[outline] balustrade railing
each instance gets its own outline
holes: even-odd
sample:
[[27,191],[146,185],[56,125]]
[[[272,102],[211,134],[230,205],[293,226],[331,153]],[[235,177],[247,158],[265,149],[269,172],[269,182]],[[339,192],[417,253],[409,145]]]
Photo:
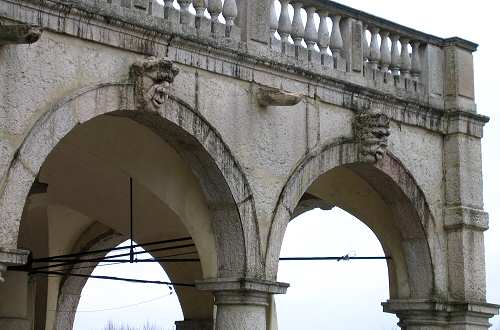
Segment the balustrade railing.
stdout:
[[163,18],[174,24],[178,24],[180,28],[187,27],[194,28],[196,31],[211,35],[213,37],[233,38],[239,40],[239,33],[233,31],[238,12],[236,0],[164,0],[164,5],[156,0],[107,0],[108,3],[136,10],[145,12],[153,16]]
[[[164,0],[164,5],[155,0],[106,0],[111,4],[142,11],[167,20],[174,31],[185,32],[216,39],[228,39],[235,41],[239,50],[247,50],[251,55],[265,56],[317,72],[326,75],[340,76],[336,73],[343,72],[354,74],[346,78],[361,82],[356,75],[368,82],[375,81],[371,86],[392,85],[398,88],[419,92],[428,83],[430,69],[442,75],[443,63],[438,63],[440,54],[447,43],[447,39],[442,39],[328,0],[269,0],[269,6],[263,6],[267,0]],[[429,56],[438,56],[433,59],[434,63],[429,64]],[[266,47],[266,42],[269,48],[266,52],[261,48]]]
[[[342,71],[355,72],[374,78],[381,75],[387,83],[390,76],[397,77],[397,81],[404,81],[405,88],[412,86],[416,89],[421,82],[423,50],[429,45],[441,47],[444,40],[380,18],[328,0],[272,0],[270,11],[270,46],[281,52],[283,56],[293,56],[300,60],[303,53],[308,53],[304,57],[310,66],[319,65]],[[294,52],[289,50],[295,48]]]

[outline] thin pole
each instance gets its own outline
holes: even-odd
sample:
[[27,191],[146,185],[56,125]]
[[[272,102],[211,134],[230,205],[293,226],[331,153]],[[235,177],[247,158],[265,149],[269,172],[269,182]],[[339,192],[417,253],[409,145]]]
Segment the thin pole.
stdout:
[[130,208],[130,263],[134,263],[134,256],[133,237],[133,186],[132,177],[130,177],[129,180],[129,192],[130,202],[129,200]]

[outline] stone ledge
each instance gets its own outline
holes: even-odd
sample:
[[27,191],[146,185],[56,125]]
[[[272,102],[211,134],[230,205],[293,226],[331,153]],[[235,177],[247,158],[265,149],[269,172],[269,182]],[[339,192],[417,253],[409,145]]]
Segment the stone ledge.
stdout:
[[484,231],[488,229],[488,213],[482,210],[478,209],[471,208],[463,206],[457,206],[455,207],[449,207],[445,208],[444,217],[444,226],[446,230],[455,230],[465,228],[471,229],[473,230]]
[[435,313],[464,314],[468,314],[468,313],[480,315],[489,318],[499,314],[500,305],[485,303],[461,302],[439,302],[432,300],[423,300],[389,300],[386,302],[382,303],[384,313],[385,312],[397,314],[404,313]]
[[31,251],[18,249],[1,248],[0,246],[0,263],[6,265],[6,266],[25,265],[28,261],[28,257]]
[[448,121],[447,134],[453,134],[460,133],[470,135],[481,138],[483,137],[483,128],[485,124],[489,122],[489,117],[488,117],[473,113],[461,111],[454,111],[447,113]]
[[285,294],[289,285],[288,283],[268,281],[259,279],[241,278],[224,278],[220,279],[211,279],[196,281],[196,288],[203,291],[211,291],[215,292],[224,291],[253,292],[271,294]]
[[473,42],[457,37],[453,37],[445,39],[442,42],[442,46],[448,47],[450,46],[454,46],[462,48],[471,52],[475,52],[477,49],[479,45]]

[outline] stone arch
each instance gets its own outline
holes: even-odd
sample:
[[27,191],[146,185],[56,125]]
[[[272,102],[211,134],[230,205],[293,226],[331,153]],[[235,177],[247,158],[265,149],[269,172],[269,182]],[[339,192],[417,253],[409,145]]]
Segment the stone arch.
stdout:
[[198,113],[187,104],[171,94],[162,106],[154,110],[144,111],[137,108],[133,85],[128,83],[106,83],[86,88],[64,99],[43,115],[35,124],[15,154],[9,168],[4,188],[0,200],[0,236],[6,247],[15,249],[24,206],[32,184],[46,158],[61,139],[75,127],[101,115],[125,116],[150,128],[174,147],[181,157],[185,158],[199,181],[213,215],[213,228],[216,236],[218,277],[239,276],[253,276],[263,270],[253,196],[245,176],[229,149],[215,129]]
[[[62,280],[59,290],[56,309],[55,313],[54,330],[59,330],[72,329],[82,291],[88,279],[83,277],[64,276]],[[106,230],[101,232],[93,239],[86,243],[80,252],[92,250],[105,249],[111,246],[117,246],[127,238],[111,230]],[[89,262],[82,264],[77,264],[71,268],[69,272],[82,275],[90,275],[99,262]],[[102,258],[107,254],[105,251],[95,255],[96,258]]]
[[[388,152],[381,160],[373,164],[359,160],[358,145],[352,141],[336,140],[317,152],[309,155],[300,162],[289,178],[281,193],[279,200],[274,212],[270,233],[268,237],[268,249],[266,255],[266,277],[273,278],[277,272],[280,249],[287,225],[302,197],[311,186],[324,175],[337,169],[342,169],[350,172],[378,195],[379,200],[383,202],[392,215],[391,225],[397,229],[399,242],[385,242],[383,235],[370,227],[379,239],[386,254],[392,256],[388,263],[391,299],[404,298],[430,298],[434,291],[434,269],[426,233],[436,225],[425,198],[424,194],[411,174],[395,156]],[[367,224],[364,218],[349,208],[349,212]]]
[[[61,281],[57,302],[54,321],[54,330],[63,330],[72,329],[81,295],[88,279],[84,277],[64,276]],[[75,245],[73,252],[78,253],[94,250],[108,249],[117,246],[129,238],[97,222],[95,222],[84,231]],[[192,320],[201,316],[205,320],[209,320],[209,316],[213,314],[211,297],[209,293],[189,288],[187,290],[195,290],[197,297],[196,308],[189,306],[193,301],[184,297],[186,293],[182,287],[174,287],[185,319]],[[67,273],[86,275],[90,275],[98,265],[97,261],[81,263],[68,267]],[[175,282],[172,278],[171,270],[166,268],[166,264],[160,264],[171,280]],[[109,252],[101,252],[92,254],[92,258],[102,258]],[[200,294],[208,297],[201,297]],[[200,307],[204,310],[200,311]]]

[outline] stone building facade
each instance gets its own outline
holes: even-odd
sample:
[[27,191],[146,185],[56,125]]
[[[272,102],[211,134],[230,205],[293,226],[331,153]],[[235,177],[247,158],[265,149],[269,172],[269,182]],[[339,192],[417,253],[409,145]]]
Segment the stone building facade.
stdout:
[[[276,2],[261,0],[165,0],[165,5],[146,0],[0,0],[0,273],[0,329],[71,329],[79,296],[87,279],[68,274],[89,275],[97,260],[59,268],[62,277],[40,277],[18,269],[50,266],[50,261],[36,265],[29,260],[113,247],[128,238],[129,177],[134,179],[135,241],[139,244],[188,236],[196,248],[180,250],[200,262],[161,264],[174,282],[196,283],[196,287],[175,287],[186,320],[177,322],[177,329],[255,330],[277,328],[273,295],[286,293],[287,284],[276,281],[281,243],[290,219],[314,207],[337,206],[356,216],[375,232],[387,256],[391,300],[383,303],[384,311],[398,315],[402,330],[488,329],[488,319],[498,312],[498,306],[486,303],[483,232],[488,228],[488,214],[482,210],[481,135],[488,118],[477,113],[474,100],[473,53],[478,45],[459,38],[442,39],[333,2],[314,0]],[[149,248],[153,257],[163,257]]]

